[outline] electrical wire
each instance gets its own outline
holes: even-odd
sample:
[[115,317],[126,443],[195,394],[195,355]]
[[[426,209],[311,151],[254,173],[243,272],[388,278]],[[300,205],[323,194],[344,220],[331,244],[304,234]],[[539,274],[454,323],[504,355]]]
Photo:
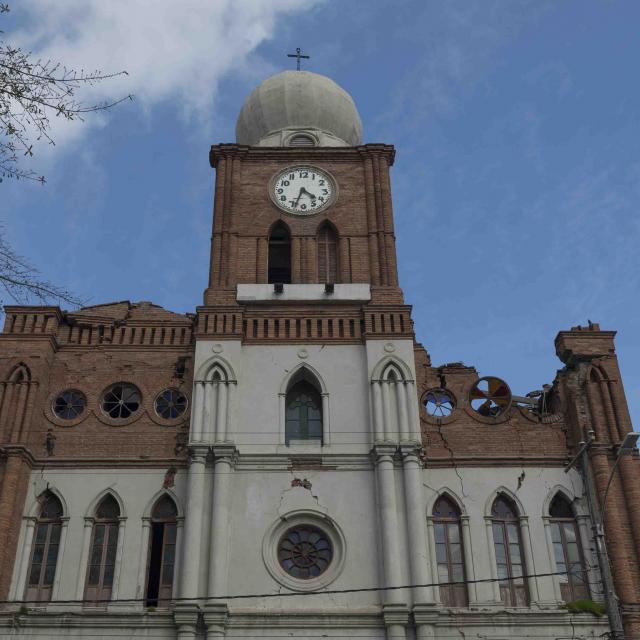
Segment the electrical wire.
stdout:
[[[518,576],[509,576],[505,578],[484,578],[469,580],[423,583],[425,584],[408,584],[393,586],[350,588],[303,592],[262,593],[250,594],[237,594],[214,596],[203,596],[171,598],[171,602],[190,602],[199,601],[204,602],[211,601],[265,598],[302,597],[325,595],[334,595],[358,593],[368,593],[432,587],[438,587],[458,585],[482,584],[499,582],[522,581],[532,578],[536,578],[568,575],[568,571],[525,574]],[[124,599],[70,599],[50,601],[46,604],[102,604],[146,602],[150,598],[126,598]],[[0,605],[7,604],[43,604],[42,601],[32,600],[0,600]]]

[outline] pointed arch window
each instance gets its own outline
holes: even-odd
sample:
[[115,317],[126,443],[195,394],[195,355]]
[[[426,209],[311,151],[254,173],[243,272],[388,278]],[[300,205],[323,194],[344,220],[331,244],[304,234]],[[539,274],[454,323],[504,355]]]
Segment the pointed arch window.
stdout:
[[62,525],[63,509],[59,499],[53,493],[47,492],[41,498],[40,513],[36,524],[26,588],[25,599],[35,601],[50,601],[56,570]]
[[277,223],[272,229],[269,237],[268,258],[268,283],[291,283],[291,237],[288,228],[282,223]]
[[320,283],[336,283],[338,280],[338,235],[330,224],[323,224],[319,230],[317,240],[318,276]]
[[433,509],[433,518],[438,574],[438,579],[441,584],[439,588],[442,602],[446,607],[468,607],[468,595],[466,586],[461,524],[461,514],[457,505],[447,496],[441,496],[436,502]]
[[14,367],[9,376],[9,381],[17,383],[27,382],[31,380],[31,374],[29,369],[26,364],[20,363]]
[[96,509],[93,527],[85,592],[85,599],[92,602],[106,601],[111,598],[114,576],[119,528],[120,509],[118,503],[112,495],[106,495]]
[[285,441],[287,445],[292,441],[304,440],[321,442],[323,433],[322,408],[322,400],[321,395],[315,386],[308,379],[300,379],[291,386],[286,395],[285,408]]
[[499,495],[494,501],[491,514],[494,545],[501,598],[504,604],[509,607],[528,606],[529,600],[528,592],[524,577],[526,572],[522,546],[522,539],[517,508],[513,502],[503,495]]
[[589,598],[589,592],[583,552],[580,540],[579,531],[575,517],[569,501],[561,494],[557,494],[552,501],[549,510],[551,533],[556,568],[557,572],[567,572],[559,577],[561,595],[564,601],[569,602],[576,600]]
[[168,495],[163,495],[156,503],[151,514],[151,527],[148,563],[146,598],[146,606],[166,606],[171,598],[176,554],[177,520],[177,509],[175,503]]

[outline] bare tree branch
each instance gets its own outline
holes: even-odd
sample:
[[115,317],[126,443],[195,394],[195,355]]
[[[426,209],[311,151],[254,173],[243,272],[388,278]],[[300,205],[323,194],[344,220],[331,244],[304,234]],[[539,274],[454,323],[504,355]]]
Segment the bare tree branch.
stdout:
[[87,302],[77,297],[65,289],[57,286],[43,278],[38,270],[34,267],[23,257],[15,253],[6,241],[4,229],[0,226],[0,286],[13,301],[18,304],[27,304],[36,301],[41,304],[51,304],[52,302],[65,303],[75,306],[81,306]]
[[[6,43],[0,30],[0,182],[5,178],[36,180],[44,184],[46,178],[20,164],[20,157],[32,156],[35,142],[42,141],[55,144],[50,132],[51,117],[61,117],[70,121],[83,119],[86,114],[107,110],[126,100],[132,100],[132,95],[108,101],[86,104],[76,99],[76,92],[83,88],[127,74],[123,71],[107,74],[97,71],[88,73],[83,70],[77,71],[51,60],[34,59],[30,53]],[[0,225],[0,289],[16,304],[49,304],[56,302],[79,307],[86,302],[68,291],[46,280],[32,264],[13,250],[7,241],[4,230]],[[0,15],[9,13],[9,5],[0,1]]]
[[[89,86],[127,74],[126,71],[104,74],[98,70],[91,72],[77,71],[51,60],[32,59],[31,54],[6,43],[0,32],[0,183],[3,178],[27,179],[45,182],[45,178],[32,170],[20,167],[19,156],[32,156],[34,141],[44,140],[50,144],[55,144],[50,134],[50,117],[61,117],[67,120],[83,120],[86,114],[107,110],[127,100],[133,100],[132,95],[96,103],[86,104],[76,99],[76,92],[83,87]],[[0,3],[0,15],[10,10],[6,3]]]

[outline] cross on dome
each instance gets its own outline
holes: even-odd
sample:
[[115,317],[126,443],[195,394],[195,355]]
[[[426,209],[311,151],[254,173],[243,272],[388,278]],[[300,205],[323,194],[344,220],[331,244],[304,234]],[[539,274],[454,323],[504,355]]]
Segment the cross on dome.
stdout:
[[303,55],[301,52],[301,48],[297,46],[295,54],[287,54],[287,57],[297,58],[297,70],[300,71],[300,60],[303,59],[310,59],[310,55]]

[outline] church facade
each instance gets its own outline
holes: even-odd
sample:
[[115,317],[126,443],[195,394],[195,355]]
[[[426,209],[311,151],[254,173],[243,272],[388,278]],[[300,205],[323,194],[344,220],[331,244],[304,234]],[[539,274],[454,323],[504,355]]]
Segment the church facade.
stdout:
[[148,302],[114,302],[65,313],[56,307],[6,307],[0,363],[0,637],[245,638],[503,639],[632,637],[640,632],[640,468],[636,450],[627,453],[625,437],[632,429],[614,347],[614,334],[593,324],[559,332],[554,345],[563,368],[538,392],[515,398],[506,382],[459,363],[433,365],[426,349],[415,340],[411,312],[398,281],[390,177],[395,151],[391,145],[362,143],[362,125],[352,98],[328,78],[304,71],[281,73],[266,80],[247,98],[238,119],[236,143],[213,145],[209,156],[215,179],[210,273],[202,305],[191,314],[175,314]]

